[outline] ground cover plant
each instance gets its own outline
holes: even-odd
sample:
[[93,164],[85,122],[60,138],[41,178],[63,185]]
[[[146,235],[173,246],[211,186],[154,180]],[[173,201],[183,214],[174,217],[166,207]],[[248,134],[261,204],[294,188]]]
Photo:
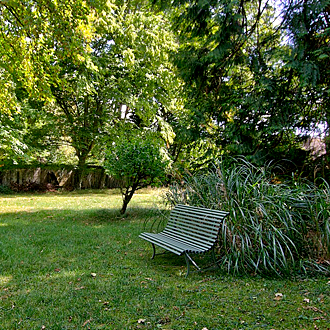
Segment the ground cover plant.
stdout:
[[330,185],[324,180],[320,180],[317,184],[298,179],[289,179],[283,175],[283,170],[280,166],[270,163],[260,167],[255,166],[244,158],[234,159],[223,159],[215,164],[209,171],[187,176],[182,180],[172,185],[166,196],[167,201],[171,204],[181,203],[229,211],[231,215],[224,220],[220,233],[219,262],[224,270],[234,273],[256,273],[281,275],[296,272],[319,271],[329,274],[330,270]]
[[103,190],[65,193],[54,192],[45,194],[29,193],[5,195],[0,195],[0,326],[1,330],[24,329],[194,329],[328,329],[330,321],[330,278],[323,276],[311,278],[289,278],[236,277],[216,271],[192,274],[185,279],[185,260],[168,253],[150,260],[152,250],[148,243],[137,238],[145,225],[162,220],[158,209],[167,212],[163,205],[159,203],[159,190],[142,190],[134,196],[126,215],[122,216],[119,212],[122,202],[120,192]]

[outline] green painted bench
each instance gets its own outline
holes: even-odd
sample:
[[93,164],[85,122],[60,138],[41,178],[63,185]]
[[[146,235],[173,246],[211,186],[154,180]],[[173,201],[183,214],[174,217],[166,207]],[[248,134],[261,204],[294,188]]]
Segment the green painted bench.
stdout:
[[160,247],[177,255],[184,255],[187,265],[187,272],[186,276],[188,276],[190,269],[190,261],[199,271],[201,269],[192,258],[190,254],[195,253],[200,254],[211,250],[214,262],[216,264],[214,249],[217,240],[220,227],[224,218],[229,214],[228,212],[178,204],[171,212],[168,222],[163,231],[157,234],[153,233],[144,232],[139,235],[139,237],[151,243],[153,248],[152,260],[156,254],[155,245]]

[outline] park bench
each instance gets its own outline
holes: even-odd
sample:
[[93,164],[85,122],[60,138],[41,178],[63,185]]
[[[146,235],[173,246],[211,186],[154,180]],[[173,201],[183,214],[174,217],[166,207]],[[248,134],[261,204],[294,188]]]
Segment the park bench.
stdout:
[[214,262],[216,264],[214,249],[217,240],[220,227],[224,218],[229,214],[228,212],[178,204],[171,212],[168,222],[166,225],[164,230],[159,233],[152,233],[144,232],[139,235],[139,237],[151,243],[153,248],[152,260],[156,254],[155,245],[160,247],[177,255],[184,255],[187,266],[187,271],[186,276],[188,276],[190,269],[190,261],[199,271],[201,269],[192,258],[190,254],[195,253],[200,254],[211,250]]

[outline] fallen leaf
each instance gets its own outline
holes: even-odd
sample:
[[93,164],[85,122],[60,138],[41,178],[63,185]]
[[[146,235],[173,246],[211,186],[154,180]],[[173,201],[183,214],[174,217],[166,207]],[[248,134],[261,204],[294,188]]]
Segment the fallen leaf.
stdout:
[[92,321],[90,320],[86,320],[83,324],[82,326],[84,327],[85,326]]
[[54,271],[56,272],[60,272],[62,270],[59,268],[55,268]]
[[75,288],[75,290],[81,290],[85,288],[86,287],[83,286]]
[[92,278],[93,277],[96,277],[98,275],[95,273],[91,273]]
[[277,300],[278,301],[282,299],[283,298],[283,294],[281,293],[276,293],[275,296],[274,300]]
[[161,318],[158,322],[158,324],[163,325],[171,322],[170,318],[167,316],[163,318]]
[[318,312],[326,315],[326,314],[325,312],[321,310],[316,307],[312,306],[307,306],[302,308],[305,308],[303,309],[309,310],[313,310],[314,312]]
[[304,297],[303,302],[308,303],[310,302],[310,299],[306,298],[305,299]]
[[147,319],[139,319],[137,322],[140,324],[144,324],[146,320]]

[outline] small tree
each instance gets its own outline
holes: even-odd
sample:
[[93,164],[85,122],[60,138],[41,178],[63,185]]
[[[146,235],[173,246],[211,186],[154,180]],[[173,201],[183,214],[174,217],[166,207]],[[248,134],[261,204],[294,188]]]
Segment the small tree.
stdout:
[[123,139],[116,143],[110,148],[108,150],[104,166],[107,171],[113,178],[118,179],[120,183],[120,187],[123,199],[123,203],[121,211],[122,215],[126,212],[127,206],[136,190],[146,187],[153,184],[160,184],[164,180],[165,172],[168,162],[166,161],[161,153],[161,149],[153,137],[142,137],[144,138]]

